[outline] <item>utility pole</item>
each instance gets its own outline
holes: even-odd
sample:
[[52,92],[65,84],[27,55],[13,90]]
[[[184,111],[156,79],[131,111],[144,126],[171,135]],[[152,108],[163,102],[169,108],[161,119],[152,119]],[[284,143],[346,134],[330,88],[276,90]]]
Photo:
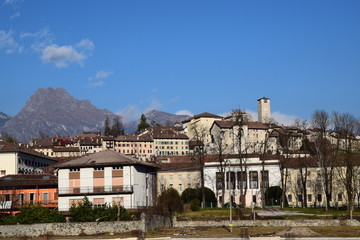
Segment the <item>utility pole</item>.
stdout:
[[229,165],[228,176],[228,180],[229,196],[229,202],[230,218],[230,222],[229,226],[230,228],[230,232],[232,232],[233,225],[232,222],[232,202],[231,187],[231,178],[230,163],[230,159],[229,161]]

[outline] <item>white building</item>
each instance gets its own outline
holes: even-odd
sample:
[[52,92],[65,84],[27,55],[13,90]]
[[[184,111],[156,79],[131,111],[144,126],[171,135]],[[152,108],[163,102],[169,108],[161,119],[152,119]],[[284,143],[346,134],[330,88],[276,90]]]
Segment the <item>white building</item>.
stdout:
[[[220,205],[223,197],[225,203],[230,202],[229,186],[232,198],[232,201],[239,205],[240,202],[240,181],[242,180],[243,189],[245,190],[245,207],[258,207],[262,206],[261,199],[261,184],[263,184],[265,191],[271,187],[281,186],[281,176],[279,166],[279,161],[278,156],[273,156],[269,158],[262,160],[258,154],[251,154],[242,156],[243,164],[241,169],[239,157],[235,155],[227,156],[222,164],[214,158],[209,158],[205,163],[204,169],[205,181],[205,186],[211,189],[215,194]],[[222,195],[222,187],[225,183],[225,196]],[[280,204],[279,199],[274,199],[274,205]],[[264,175],[262,173],[264,169]]]
[[44,173],[44,168],[57,162],[57,161],[46,156],[42,154],[32,150],[28,148],[17,145],[11,144],[6,142],[0,141],[0,176],[12,174],[19,174],[19,173],[23,174]]
[[127,208],[142,208],[148,206],[153,206],[156,192],[156,166],[116,152],[112,150],[106,150],[101,152],[69,161],[58,165],[58,177],[59,199],[58,203],[59,211],[69,211],[70,207],[80,201],[86,196],[94,205],[113,204],[111,203],[119,204]]

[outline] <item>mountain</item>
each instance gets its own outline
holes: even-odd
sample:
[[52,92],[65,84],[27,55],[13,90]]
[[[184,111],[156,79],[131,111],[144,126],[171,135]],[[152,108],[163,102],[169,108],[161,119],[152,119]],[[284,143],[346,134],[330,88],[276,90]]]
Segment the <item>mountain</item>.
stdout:
[[11,119],[11,116],[8,115],[2,112],[0,112],[0,126],[3,126],[7,121]]
[[[183,115],[177,115],[164,112],[156,110],[153,110],[145,114],[148,123],[151,125],[152,122],[159,124],[163,126],[170,125],[172,126],[177,122],[181,123],[184,120],[188,119],[191,116]],[[124,125],[125,131],[128,135],[129,134],[136,132],[139,123],[139,119],[135,121],[125,122]]]
[[183,115],[177,115],[164,112],[156,110],[153,110],[145,114],[148,123],[150,124],[152,121],[159,124],[164,126],[168,125],[172,126],[173,125],[177,122],[181,123],[183,121],[189,118],[191,116]]
[[61,88],[56,89],[52,88],[46,88],[48,89],[39,88],[28,100],[24,108],[14,117],[6,122],[4,126],[0,127],[0,133],[5,133],[11,136],[17,140],[24,143],[28,142],[31,138],[38,138],[45,135],[48,137],[57,136],[73,136],[85,131],[101,131],[107,114],[111,120],[117,115],[105,109],[100,109],[94,106],[87,100],[78,100],[71,96],[65,89]]
[[[30,139],[46,137],[61,136],[74,136],[82,132],[89,131],[102,131],[105,118],[108,116],[112,124],[112,119],[118,116],[105,109],[100,109],[91,104],[89,100],[78,100],[73,97],[63,88],[48,88],[46,89],[40,88],[29,98],[24,107],[16,116],[12,118],[5,114],[0,113],[0,121],[5,118],[3,127],[0,123],[0,134],[8,135],[20,142],[27,143]],[[145,115],[149,124],[153,121],[164,126],[169,124],[173,126],[176,121],[180,122],[190,117],[189,116],[172,114],[155,110],[152,110]],[[137,129],[138,121],[133,121],[128,123],[124,123],[125,132],[128,134],[134,133]]]

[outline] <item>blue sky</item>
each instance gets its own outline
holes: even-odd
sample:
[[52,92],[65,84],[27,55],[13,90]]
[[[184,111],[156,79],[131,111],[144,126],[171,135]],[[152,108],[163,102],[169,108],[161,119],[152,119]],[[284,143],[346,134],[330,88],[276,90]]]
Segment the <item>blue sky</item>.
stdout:
[[359,118],[360,62],[360,1],[303,0],[225,1],[196,0],[190,1],[135,1],[122,1],[114,0],[100,1],[78,0],[74,1],[18,0],[0,1],[0,77],[1,81],[0,110],[13,116],[19,112],[27,100],[38,88],[59,87],[67,89],[70,94],[79,99],[89,99],[96,107],[108,109],[115,113],[121,113],[131,118],[137,118],[141,112],[153,109],[174,113],[185,112],[196,114],[207,111],[216,114],[228,112],[236,108],[257,112],[257,98],[270,97],[272,110],[278,120],[288,122],[294,117],[309,119],[314,110],[349,112]]

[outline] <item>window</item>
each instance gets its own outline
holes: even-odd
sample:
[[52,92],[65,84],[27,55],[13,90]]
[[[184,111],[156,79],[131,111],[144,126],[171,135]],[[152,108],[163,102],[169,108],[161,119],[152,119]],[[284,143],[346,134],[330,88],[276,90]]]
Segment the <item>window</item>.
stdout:
[[172,180],[173,180],[173,175],[169,175],[169,179]]
[[10,194],[4,194],[5,201],[11,201],[10,196]]
[[93,205],[96,207],[100,207],[105,205],[105,203],[104,198],[94,198],[93,201]]
[[262,184],[263,186],[266,190],[269,186],[269,172],[266,170],[262,171],[261,170]]
[[342,201],[342,193],[339,193],[338,196],[338,201]]
[[245,189],[247,185],[247,176],[246,171],[240,171],[238,172],[237,173],[238,185],[238,189],[242,188]]
[[216,172],[216,189],[218,190],[222,189],[224,180],[224,173],[218,172]]
[[258,189],[258,172],[256,171],[250,171],[249,173],[250,185],[250,189]]
[[288,202],[292,202],[292,195],[290,193],[288,196]]
[[312,201],[312,195],[311,194],[307,194],[307,201],[310,202]]
[[312,184],[311,180],[307,180],[306,182],[306,186],[307,188],[311,188],[312,185],[311,182]]
[[182,184],[178,184],[178,190],[181,191],[182,191]]
[[96,167],[95,166],[94,171],[104,171],[104,167]]
[[20,206],[24,204],[24,193],[20,193],[18,197],[19,199],[19,204]]
[[317,201],[320,202],[322,201],[322,194],[318,194],[317,197]]
[[298,196],[298,201],[301,202],[303,201],[302,196],[303,195],[299,194],[298,194],[297,198]]
[[35,200],[35,193],[30,193],[29,197],[30,195],[30,204],[34,204]]
[[80,170],[80,168],[72,168],[71,167],[70,172],[79,172]]
[[124,168],[121,166],[115,166],[111,168],[114,170],[120,170]]
[[253,195],[252,198],[253,203],[256,203],[256,195]]
[[[227,172],[226,175],[226,183],[227,189],[229,189],[229,185],[230,185],[230,189],[235,189],[235,172]],[[230,177],[229,179],[229,175],[230,173]]]
[[172,188],[173,188],[173,184],[169,184],[169,187]]
[[42,200],[43,198],[43,204],[47,205],[48,203],[49,197],[49,193],[43,193]]

